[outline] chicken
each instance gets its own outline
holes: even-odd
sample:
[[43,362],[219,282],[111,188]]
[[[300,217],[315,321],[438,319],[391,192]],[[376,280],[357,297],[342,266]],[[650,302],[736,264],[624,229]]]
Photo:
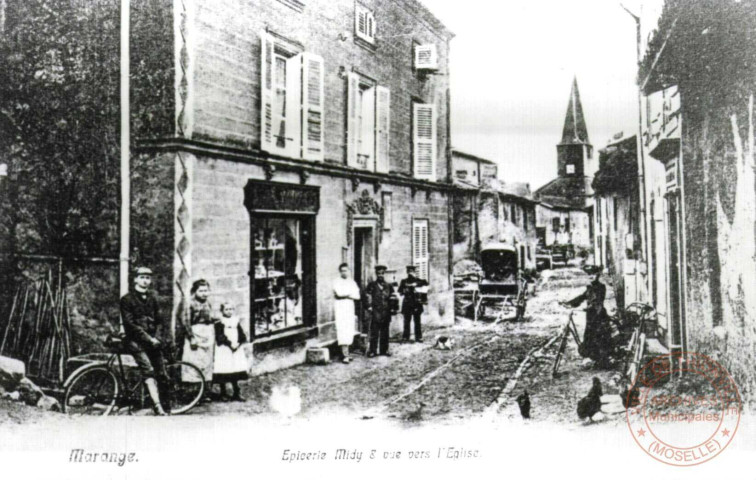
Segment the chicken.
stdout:
[[426,404],[422,402],[420,402],[417,409],[411,412],[407,415],[406,419],[410,421],[418,421],[422,420],[422,412]]
[[287,387],[277,386],[273,386],[269,400],[269,404],[272,410],[273,410],[285,417],[292,417],[301,411],[301,393],[299,387],[291,385]]
[[579,400],[577,407],[578,418],[582,420],[587,418],[593,421],[593,416],[597,413],[601,411],[601,397],[603,393],[601,383],[598,377],[593,377],[593,385],[586,396]]
[[530,417],[531,406],[530,397],[528,391],[525,389],[523,393],[516,397],[516,401],[519,407],[521,415],[522,415],[523,419],[529,419]]

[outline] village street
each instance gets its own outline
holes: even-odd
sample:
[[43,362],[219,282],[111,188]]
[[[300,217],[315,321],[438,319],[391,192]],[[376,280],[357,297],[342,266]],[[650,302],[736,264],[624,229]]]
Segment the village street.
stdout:
[[[491,414],[514,420],[521,417],[514,398],[528,387],[533,405],[533,421],[579,423],[575,413],[576,402],[589,391],[592,376],[600,376],[605,386],[605,393],[617,393],[609,380],[613,372],[581,368],[575,345],[571,343],[559,377],[552,380],[551,369],[556,345],[541,349],[561,332],[568,311],[556,303],[580,293],[589,280],[588,275],[575,267],[543,272],[536,296],[529,299],[525,322],[477,322],[459,316],[455,326],[427,332],[425,344],[391,343],[392,357],[365,358],[356,354],[354,363],[347,365],[335,361],[326,366],[304,365],[253,378],[242,389],[246,402],[215,403],[201,406],[192,411],[191,415],[287,415],[290,401],[297,403],[290,387],[300,390],[301,410],[294,417],[306,418],[323,414],[351,416],[367,420],[375,418],[404,423],[451,423],[484,414]],[[441,335],[452,337],[456,342],[451,350],[434,349],[434,339]],[[530,352],[531,358],[511,392],[501,395]],[[582,335],[584,318],[581,312],[575,319]],[[610,293],[606,303],[611,311],[615,297]]]

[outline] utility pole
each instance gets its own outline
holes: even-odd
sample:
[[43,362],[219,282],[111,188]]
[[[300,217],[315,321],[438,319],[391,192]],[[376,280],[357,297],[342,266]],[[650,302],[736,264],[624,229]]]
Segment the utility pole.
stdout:
[[[638,82],[638,131],[636,137],[639,179],[640,211],[640,220],[639,224],[641,231],[640,235],[643,245],[641,250],[642,256],[641,261],[646,264],[646,271],[647,279],[651,275],[656,273],[649,272],[648,243],[646,223],[647,210],[646,199],[645,162],[643,148],[642,88]],[[640,73],[641,61],[641,18],[636,15],[622,4],[619,5],[634,19],[636,26],[636,59],[638,71]],[[646,290],[649,294],[648,282],[645,283]],[[637,268],[636,270],[636,279],[637,277]]]
[[129,290],[130,216],[130,38],[130,0],[121,0],[120,45],[120,161],[121,196],[120,221],[119,287],[121,297]]

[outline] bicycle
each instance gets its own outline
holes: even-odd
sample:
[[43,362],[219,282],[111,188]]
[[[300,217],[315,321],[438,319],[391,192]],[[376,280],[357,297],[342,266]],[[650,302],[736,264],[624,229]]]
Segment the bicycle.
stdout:
[[558,375],[558,369],[566,349],[568,339],[571,334],[580,350],[582,343],[576,326],[573,319],[574,310],[570,310],[567,323],[565,325],[560,337],[560,343],[554,362],[552,370],[552,376],[555,377]]
[[[111,356],[106,360],[82,366],[72,373],[63,384],[65,389],[62,405],[62,412],[72,415],[97,415],[106,416],[127,406],[129,415],[138,406],[137,410],[145,407],[146,399],[144,380],[136,368],[127,372],[122,356],[127,354],[119,337],[107,339],[106,344],[111,350]],[[172,385],[171,414],[186,413],[198,404],[205,391],[205,379],[200,369],[191,363],[182,361],[173,361],[166,365],[167,373]]]

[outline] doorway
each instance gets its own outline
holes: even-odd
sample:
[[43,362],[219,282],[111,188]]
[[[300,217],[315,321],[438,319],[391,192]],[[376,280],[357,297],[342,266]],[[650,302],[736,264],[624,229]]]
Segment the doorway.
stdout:
[[[353,265],[354,279],[362,292],[372,279],[375,266],[375,249],[374,228],[370,226],[355,226],[354,231]],[[358,330],[363,333],[367,333],[367,328],[364,312],[365,308],[362,299],[356,303],[356,312],[359,319]]]
[[686,336],[685,310],[683,298],[682,270],[681,231],[679,196],[672,194],[667,197],[669,228],[669,264],[668,283],[671,337],[671,343],[685,351],[687,347],[685,344]]

